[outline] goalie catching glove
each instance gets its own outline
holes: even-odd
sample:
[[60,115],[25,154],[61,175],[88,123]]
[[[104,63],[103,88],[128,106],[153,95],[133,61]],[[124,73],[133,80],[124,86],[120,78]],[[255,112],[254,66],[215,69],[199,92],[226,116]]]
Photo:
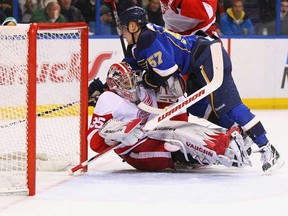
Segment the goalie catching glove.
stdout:
[[110,146],[118,142],[127,146],[129,146],[133,145],[140,139],[144,136],[144,134],[139,125],[137,126],[132,130],[128,132],[126,130],[128,122],[123,122],[116,119],[111,119],[105,123],[103,127],[99,132],[99,135],[105,139],[105,143]]

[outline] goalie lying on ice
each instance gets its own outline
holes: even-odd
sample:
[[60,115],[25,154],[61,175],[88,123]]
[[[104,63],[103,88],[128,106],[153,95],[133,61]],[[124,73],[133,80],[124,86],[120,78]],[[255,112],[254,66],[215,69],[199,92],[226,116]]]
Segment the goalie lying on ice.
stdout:
[[[133,167],[139,170],[152,171],[156,171],[166,169],[177,169],[179,165],[192,168],[209,165],[216,165],[221,164],[228,167],[234,166],[239,167],[250,165],[250,161],[245,149],[243,140],[237,127],[229,130],[223,129],[210,129],[206,127],[186,122],[188,114],[184,113],[179,115],[165,125],[159,127],[152,131],[144,132],[141,129],[154,115],[139,109],[135,103],[138,99],[150,106],[157,107],[156,97],[154,91],[141,88],[136,93],[136,84],[137,76],[126,63],[118,63],[112,65],[108,71],[107,80],[108,90],[102,93],[98,98],[90,124],[87,138],[92,150],[99,153],[103,151],[115,143],[119,143],[115,151],[121,158]],[[143,120],[140,125],[133,130],[127,133],[123,129],[128,122],[139,117]]]

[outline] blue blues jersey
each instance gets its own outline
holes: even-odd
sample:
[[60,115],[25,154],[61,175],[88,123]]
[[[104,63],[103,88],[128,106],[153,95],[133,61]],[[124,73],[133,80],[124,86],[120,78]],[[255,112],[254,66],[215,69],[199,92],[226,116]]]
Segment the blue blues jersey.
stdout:
[[[197,36],[182,36],[154,24],[147,24],[141,31],[137,43],[133,45],[129,45],[127,50],[128,54],[124,61],[129,62],[134,69],[140,69],[149,71],[153,71],[160,76],[163,80],[176,72],[183,75],[190,74],[189,68],[194,75],[188,77],[190,90],[190,94],[208,84],[214,76],[212,56],[209,49],[197,50],[198,54],[194,61],[196,62],[191,62],[192,58],[191,53],[193,46],[198,45],[201,41],[196,42]],[[235,122],[244,128],[248,128],[247,133],[259,147],[265,145],[268,141],[265,130],[260,121],[255,120],[254,116],[250,111],[242,102],[239,93],[235,84],[231,73],[232,69],[231,61],[228,54],[222,46],[224,77],[221,86],[209,95],[189,108],[188,111],[192,114],[199,117],[208,117],[208,120],[223,127],[231,127]],[[161,85],[157,78],[156,83]],[[210,115],[206,116],[207,112]]]
[[177,71],[183,75],[188,73],[188,71],[191,61],[191,51],[194,44],[197,38],[193,35],[189,36],[182,36],[179,34],[169,31],[162,27],[158,26],[154,24],[147,24],[147,26],[143,28],[139,36],[137,43],[128,47],[128,54],[124,61],[129,62],[135,70],[136,69],[149,70],[153,69],[156,73],[162,77],[169,76]]

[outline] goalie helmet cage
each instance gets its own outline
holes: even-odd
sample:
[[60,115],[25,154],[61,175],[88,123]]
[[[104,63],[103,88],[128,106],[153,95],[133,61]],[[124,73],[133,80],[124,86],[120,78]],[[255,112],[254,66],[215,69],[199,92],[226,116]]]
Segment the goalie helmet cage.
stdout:
[[0,26],[0,105],[1,118],[0,123],[0,194],[15,194],[22,193],[34,196],[36,189],[36,170],[44,170],[51,171],[62,170],[87,160],[87,148],[86,135],[88,123],[88,31],[86,23],[71,23],[55,24],[33,23],[14,26]]

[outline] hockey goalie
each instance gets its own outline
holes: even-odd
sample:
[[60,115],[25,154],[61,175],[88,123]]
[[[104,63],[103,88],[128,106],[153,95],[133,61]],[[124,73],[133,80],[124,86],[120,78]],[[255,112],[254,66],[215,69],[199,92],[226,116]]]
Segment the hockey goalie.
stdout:
[[[163,90],[156,93],[152,90],[137,86],[137,76],[128,64],[122,62],[113,64],[109,69],[107,76],[107,86],[104,86],[99,79],[95,79],[89,86],[89,101],[96,104],[89,128],[87,140],[90,146],[93,151],[100,153],[104,151],[112,145],[117,145],[115,152],[126,162],[136,169],[147,171],[157,171],[166,169],[189,168],[196,168],[214,165],[222,165],[228,167],[243,167],[251,164],[242,136],[238,127],[234,127],[229,130],[220,128],[212,129],[200,125],[187,122],[187,113],[180,114],[164,124],[151,131],[143,131],[142,128],[155,115],[139,109],[135,103],[136,101],[140,100],[150,106],[157,107],[157,97],[159,93],[163,94]],[[127,124],[138,117],[142,118],[140,124],[131,131],[125,133]],[[106,88],[105,92],[102,88]]]

